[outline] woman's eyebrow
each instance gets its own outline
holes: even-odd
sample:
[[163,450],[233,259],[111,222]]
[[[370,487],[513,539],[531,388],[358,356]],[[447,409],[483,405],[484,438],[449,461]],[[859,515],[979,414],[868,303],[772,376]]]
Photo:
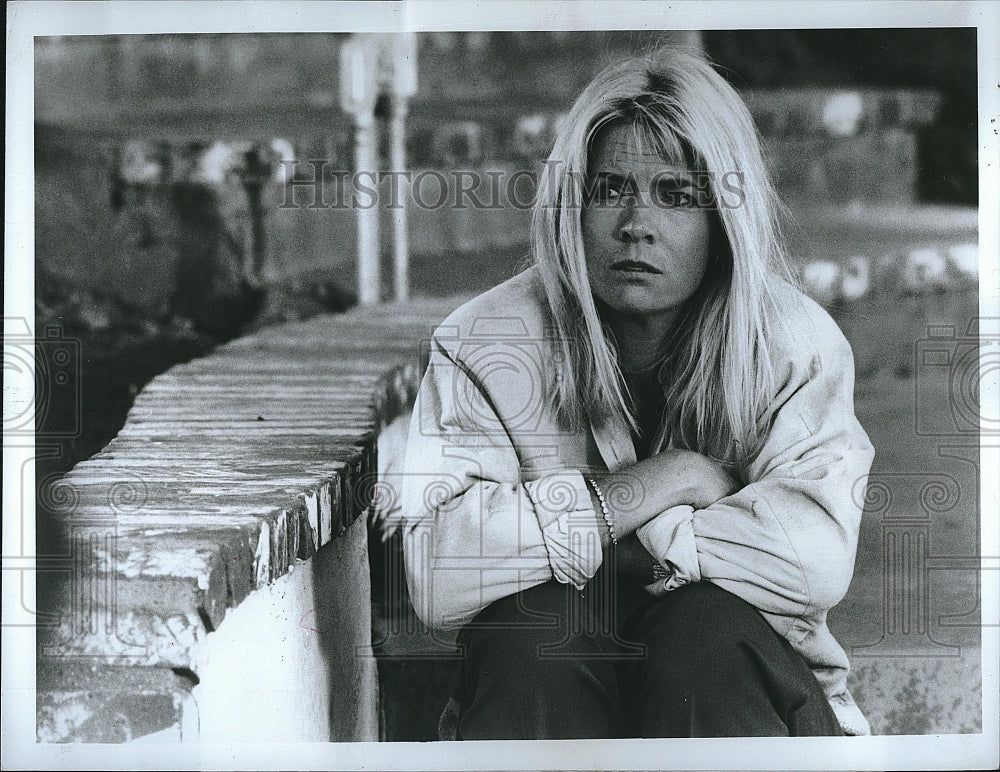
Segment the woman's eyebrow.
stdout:
[[[692,175],[686,171],[667,167],[653,175],[651,182],[659,190],[675,190],[695,187]],[[626,185],[639,186],[639,176],[632,170],[620,170],[613,168],[599,170],[589,175],[589,178],[602,184],[611,185]]]
[[589,176],[595,180],[605,184],[625,184],[638,185],[637,176],[632,172],[608,170],[599,170]]
[[689,179],[692,173],[687,167],[668,162],[662,162],[657,165],[649,165],[640,171],[628,164],[619,164],[612,160],[600,166],[592,162],[590,167],[595,169],[593,175],[628,177],[638,177],[640,173],[646,173],[651,172],[653,177],[658,178],[671,176],[682,179]]
[[669,171],[662,174],[656,178],[657,186],[661,188],[677,188],[692,187],[693,183],[691,175],[685,172],[673,171]]

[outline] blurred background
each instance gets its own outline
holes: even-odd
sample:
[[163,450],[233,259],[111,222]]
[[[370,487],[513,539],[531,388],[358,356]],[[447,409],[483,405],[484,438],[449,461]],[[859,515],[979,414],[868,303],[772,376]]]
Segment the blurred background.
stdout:
[[[355,123],[341,108],[339,57],[347,36],[334,34],[228,34],[35,38],[36,331],[79,341],[78,393],[39,412],[37,430],[57,437],[35,462],[39,489],[105,444],[119,430],[135,393],[155,374],[254,328],[345,309],[356,302],[357,221],[351,209],[310,208],[311,190],[298,185],[287,207],[283,160],[326,160],[328,172],[354,170]],[[857,412],[878,451],[873,473],[918,474],[941,468],[935,437],[914,435],[915,393],[947,414],[951,380],[922,371],[914,354],[931,324],[953,332],[944,345],[968,344],[978,309],[976,29],[926,29],[722,30],[700,32],[452,32],[416,34],[417,86],[406,117],[407,166],[414,172],[536,170],[548,153],[555,123],[598,69],[618,58],[670,42],[700,46],[745,97],[759,127],[780,194],[788,205],[789,248],[806,290],[830,310],[855,348]],[[412,295],[458,295],[481,291],[516,273],[527,254],[529,212],[505,199],[494,209],[409,208]],[[878,522],[866,525],[846,612],[830,615],[844,642],[872,640],[881,612]],[[396,662],[381,670],[388,682],[389,739],[431,739],[442,696]],[[978,554],[976,496],[968,497],[935,530],[936,548],[953,555]],[[977,589],[975,574],[939,586],[937,600],[966,612]],[[903,734],[926,731],[928,718],[902,712],[881,725]],[[978,489],[977,470],[961,464],[948,472],[966,489]],[[381,244],[386,298],[391,284],[391,238]],[[390,136],[383,119],[375,137],[381,159],[388,159]],[[948,639],[975,645],[978,632],[963,628]],[[40,554],[45,544],[45,501],[39,501]],[[308,162],[295,171],[300,181],[313,177]],[[379,101],[374,115],[384,119],[389,106]],[[381,211],[385,234],[390,232],[390,212]]]
[[[84,427],[53,465],[64,468],[99,448],[136,389],[155,372],[251,327],[343,308],[355,301],[356,213],[347,209],[309,209],[310,190],[295,190],[295,207],[282,208],[281,159],[324,159],[328,170],[353,170],[353,122],[340,108],[338,54],[347,36],[334,34],[230,34],[35,38],[36,330],[52,323],[85,341]],[[811,269],[826,300],[839,300],[838,265],[858,254],[874,263],[860,268],[863,288],[871,289],[879,258],[925,240],[928,227],[937,237],[968,242],[977,199],[975,30],[942,28],[669,32],[418,33],[416,95],[410,100],[405,142],[412,171],[536,169],[549,150],[552,126],[595,72],[614,59],[671,42],[699,45],[746,96],[763,135],[778,184],[795,217],[789,235],[796,258],[836,263]],[[411,207],[409,228],[413,293],[448,294],[481,290],[511,275],[526,254],[528,212],[505,201],[492,210]],[[931,259],[917,262],[921,276],[944,270]],[[299,178],[309,179],[313,167],[299,163]],[[379,144],[386,159],[388,138],[383,127]]]

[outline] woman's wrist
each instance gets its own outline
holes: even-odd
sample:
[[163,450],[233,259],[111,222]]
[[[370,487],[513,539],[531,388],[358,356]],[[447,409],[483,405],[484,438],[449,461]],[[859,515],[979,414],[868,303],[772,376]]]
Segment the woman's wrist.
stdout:
[[593,496],[596,500],[595,512],[598,512],[607,530],[608,537],[612,546],[617,546],[618,542],[614,517],[609,509],[606,497],[601,486],[592,476],[586,479],[593,492]]
[[[584,475],[594,513],[597,528],[602,548],[605,552],[612,547],[612,535],[602,508],[602,502],[597,493],[597,488],[599,485],[603,496],[603,486],[600,486],[600,481],[593,477]],[[606,496],[603,504],[607,507]],[[611,514],[609,508],[608,513]]]
[[[602,505],[606,508],[613,526],[615,539],[621,540],[666,510],[679,505],[688,505],[701,509],[734,492],[739,487],[717,462],[697,452],[683,449],[671,449],[619,471],[586,475],[596,516],[601,526],[602,540],[612,541]],[[601,497],[594,491],[595,484],[600,489]]]
[[611,532],[613,531],[614,541],[619,541],[631,534],[662,511],[654,499],[650,497],[647,484],[630,468],[619,472],[585,475],[589,485],[595,513],[603,535],[607,535],[609,544],[613,541]]

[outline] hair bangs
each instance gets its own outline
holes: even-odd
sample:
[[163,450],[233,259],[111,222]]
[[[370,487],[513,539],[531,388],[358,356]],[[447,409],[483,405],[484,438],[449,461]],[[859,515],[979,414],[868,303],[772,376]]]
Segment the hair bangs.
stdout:
[[587,135],[588,162],[596,139],[604,131],[617,126],[625,126],[631,129],[631,149],[642,155],[654,155],[666,164],[689,170],[699,170],[704,164],[692,143],[679,129],[679,122],[662,100],[653,100],[644,95],[631,99],[619,100],[614,107],[591,127]]

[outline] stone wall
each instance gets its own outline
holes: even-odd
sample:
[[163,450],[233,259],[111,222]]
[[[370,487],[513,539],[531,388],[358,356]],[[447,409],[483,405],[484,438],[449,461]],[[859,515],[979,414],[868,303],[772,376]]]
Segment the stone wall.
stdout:
[[421,370],[420,344],[458,300],[383,307],[274,328],[220,347],[213,355],[174,368],[153,380],[138,396],[122,431],[105,449],[41,491],[60,525],[61,545],[39,572],[41,608],[55,621],[38,633],[38,740],[45,741],[121,742],[156,733],[179,740],[244,738],[261,728],[286,739],[377,740],[377,678],[371,652],[371,614],[366,519],[377,471],[377,438],[382,428],[411,405]]

